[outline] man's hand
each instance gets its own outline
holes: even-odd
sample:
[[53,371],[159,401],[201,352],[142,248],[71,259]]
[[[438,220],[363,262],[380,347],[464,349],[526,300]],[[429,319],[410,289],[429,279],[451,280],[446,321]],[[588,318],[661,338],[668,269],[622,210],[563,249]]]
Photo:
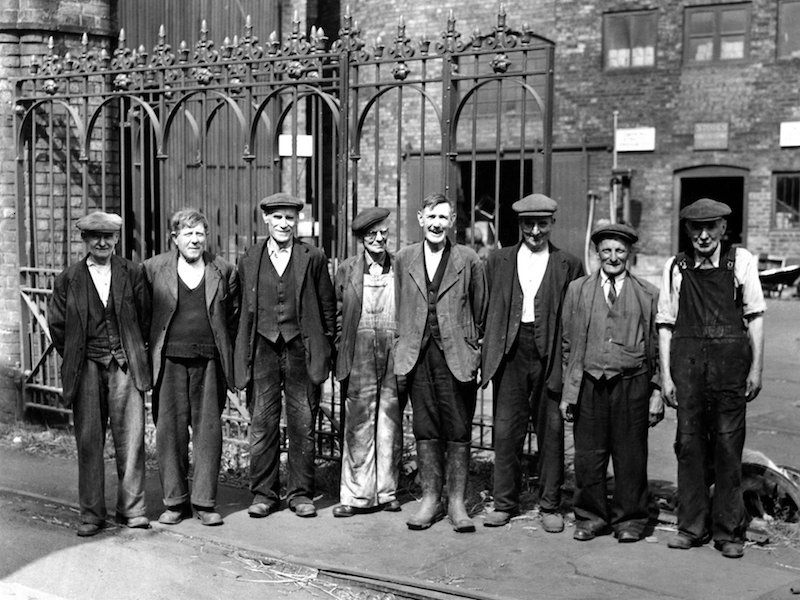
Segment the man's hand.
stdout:
[[762,381],[761,371],[758,369],[751,369],[746,380],[746,400],[749,402],[755,399],[761,391]]
[[661,378],[661,396],[664,402],[671,408],[677,408],[677,403],[676,388],[670,374],[662,371]]
[[654,389],[651,394],[649,404],[649,427],[655,427],[664,417],[665,412],[664,403],[662,399],[661,391],[658,389]]
[[563,418],[565,422],[574,422],[574,415],[573,408],[574,410],[574,405],[562,400],[559,405],[559,409]]

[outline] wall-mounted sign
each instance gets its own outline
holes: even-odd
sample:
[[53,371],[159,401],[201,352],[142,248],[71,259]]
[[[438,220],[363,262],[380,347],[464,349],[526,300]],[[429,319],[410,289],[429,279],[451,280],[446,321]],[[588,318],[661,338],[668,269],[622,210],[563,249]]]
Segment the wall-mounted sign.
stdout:
[[615,139],[615,148],[617,152],[646,152],[655,150],[655,135],[656,131],[654,127],[639,127],[637,128],[620,128],[616,130]]
[[729,141],[729,122],[715,122],[713,123],[695,123],[694,128],[694,150],[724,150],[728,149]]
[[793,121],[789,122],[780,122],[780,147],[796,147],[800,146],[800,121]]
[[[298,157],[309,157],[313,156],[313,136],[309,135],[297,135],[296,139],[297,145],[297,149],[296,153]],[[285,157],[289,157],[293,155],[292,148],[292,135],[288,134],[279,134],[278,145],[279,155]]]

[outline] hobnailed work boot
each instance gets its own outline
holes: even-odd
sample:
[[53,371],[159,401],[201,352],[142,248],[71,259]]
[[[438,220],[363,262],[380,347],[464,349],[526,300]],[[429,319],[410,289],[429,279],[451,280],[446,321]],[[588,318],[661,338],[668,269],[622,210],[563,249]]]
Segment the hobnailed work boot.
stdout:
[[442,458],[442,447],[439,440],[423,440],[417,442],[417,457],[419,464],[419,472],[423,494],[421,506],[417,513],[407,521],[408,528],[412,530],[425,530],[445,515],[441,501],[441,495],[443,479]]
[[448,442],[447,463],[448,516],[455,532],[475,532],[475,527],[467,512],[464,499],[468,474],[470,447],[467,443]]

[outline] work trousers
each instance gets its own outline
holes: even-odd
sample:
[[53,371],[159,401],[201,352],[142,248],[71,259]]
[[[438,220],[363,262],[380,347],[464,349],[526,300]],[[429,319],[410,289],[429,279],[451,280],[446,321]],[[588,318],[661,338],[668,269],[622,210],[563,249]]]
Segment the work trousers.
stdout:
[[286,421],[288,445],[287,499],[289,503],[314,500],[314,467],[315,449],[314,426],[320,401],[320,386],[311,383],[308,376],[302,339],[298,336],[287,342],[280,337],[275,344],[258,334],[256,342],[253,367],[250,438],[250,489],[254,496],[254,502],[277,503],[279,499],[280,483],[279,477],[281,397],[285,398]]
[[[574,511],[578,524],[590,530],[598,530],[610,526],[617,532],[627,531],[641,537],[648,520],[649,493],[647,472],[650,382],[648,375],[644,373],[630,378],[595,379],[585,373],[574,423],[575,465],[576,488],[574,498]],[[614,474],[614,490],[610,508],[607,499],[606,479],[609,457],[612,461]]]
[[534,340],[534,327],[532,323],[520,325],[517,339],[502,363],[493,381],[493,392],[495,408],[494,429],[495,468],[494,473],[494,510],[516,512],[519,508],[521,484],[521,460],[529,422],[533,418],[538,450],[539,501],[540,509],[545,512],[555,512],[560,508],[561,490],[564,480],[564,426],[556,400],[548,398],[545,387],[546,363],[538,353]]
[[448,367],[443,352],[434,341],[430,340],[421,351],[417,364],[408,376],[408,385],[413,413],[413,433],[417,441],[438,440],[449,442],[469,443],[471,439],[471,430],[475,407],[477,387],[476,382],[462,382],[455,378]]
[[188,477],[189,471],[189,428],[191,427],[193,470],[193,489],[191,495],[191,503],[200,508],[209,509],[215,507],[222,447],[221,411],[225,401],[226,390],[219,360],[200,357],[194,358],[167,358],[163,362],[163,373],[160,384],[154,392],[158,399],[158,411],[156,423],[156,445],[164,504],[168,507],[176,507],[190,501]]
[[118,481],[116,512],[117,517],[131,518],[144,515],[146,511],[145,503],[144,400],[142,393],[136,389],[132,378],[113,359],[107,368],[101,364],[87,359],[84,364],[73,405],[73,414],[78,460],[80,518],[83,523],[102,524],[107,517],[104,487],[105,478],[104,449],[107,428],[109,421],[114,444]]
[[[751,352],[746,339],[731,341],[683,337],[673,337],[671,348],[671,373],[676,386],[678,423],[675,447],[678,464],[678,530],[693,539],[703,539],[710,532],[715,541],[743,541],[747,523],[742,492],[741,460],[746,430],[746,379],[751,363]],[[709,487],[714,484],[713,503],[709,497]]]

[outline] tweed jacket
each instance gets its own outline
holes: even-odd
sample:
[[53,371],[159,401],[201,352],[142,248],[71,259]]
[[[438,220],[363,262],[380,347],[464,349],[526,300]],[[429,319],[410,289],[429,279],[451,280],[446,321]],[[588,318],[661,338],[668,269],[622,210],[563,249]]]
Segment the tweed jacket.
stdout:
[[[205,264],[204,282],[206,310],[228,389],[234,392],[233,347],[238,321],[240,295],[238,275],[234,266],[224,259],[205,251],[202,258]],[[154,385],[158,387],[161,378],[164,354],[164,346],[169,326],[177,309],[178,299],[178,252],[174,249],[144,261],[145,272],[152,296],[152,317],[149,335],[149,346],[152,364]],[[157,410],[154,397],[154,415]]]
[[[590,275],[580,278],[569,285],[564,303],[562,318],[563,333],[561,342],[564,379],[562,401],[572,404],[578,403],[584,372],[584,362],[590,318],[592,314],[596,286],[599,286],[599,270]],[[660,388],[660,374],[656,320],[659,291],[655,286],[627,272],[624,285],[630,285],[639,304],[641,324],[645,339],[645,357],[648,375],[653,386]]]
[[[487,260],[487,277],[489,293],[486,328],[482,351],[482,383],[485,387],[496,374],[503,360],[511,349],[516,338],[521,320],[522,300],[522,290],[517,273],[517,254],[522,241],[514,246],[499,249],[492,252]],[[546,361],[546,387],[551,394],[558,395],[561,390],[561,346],[560,342],[561,308],[568,284],[583,274],[583,266],[576,257],[549,244],[549,257],[544,276],[534,300],[534,334],[536,344]]]
[[[88,286],[93,284],[85,258],[60,273],[55,279],[48,311],[48,323],[54,346],[63,359],[61,370],[63,390],[63,402],[68,408],[74,402],[85,361],[89,299]],[[144,337],[149,328],[151,306],[150,297],[142,266],[116,255],[111,256],[111,289],[110,296],[113,300],[122,346],[125,353],[130,374],[138,391],[147,391],[151,386],[151,372]]]
[[[486,282],[483,264],[475,251],[463,245],[453,244],[439,290],[436,309],[445,360],[454,377],[463,382],[475,381],[480,363],[480,340],[483,336],[483,326],[485,315]],[[395,352],[395,375],[407,375],[415,366],[419,357],[428,312],[426,279],[423,252],[423,241],[400,249],[394,260],[396,305],[398,313]]]
[[[328,261],[323,251],[294,238],[292,253],[296,300],[300,332],[306,354],[306,366],[309,378],[313,384],[320,384],[329,377],[335,332],[336,310],[336,300],[328,268]],[[263,260],[269,260],[266,239],[248,249],[238,262],[238,271],[242,294],[242,306],[235,346],[234,356],[235,384],[238,389],[246,389],[252,378],[252,366],[257,330],[256,317],[258,313],[258,278]]]
[[[345,259],[340,265],[337,271],[334,284],[337,302],[336,339],[337,352],[335,373],[337,380],[342,381],[350,375],[355,348],[355,338],[362,311],[365,258],[364,251],[360,250],[358,255]],[[394,256],[390,253],[388,259],[394,267]]]

